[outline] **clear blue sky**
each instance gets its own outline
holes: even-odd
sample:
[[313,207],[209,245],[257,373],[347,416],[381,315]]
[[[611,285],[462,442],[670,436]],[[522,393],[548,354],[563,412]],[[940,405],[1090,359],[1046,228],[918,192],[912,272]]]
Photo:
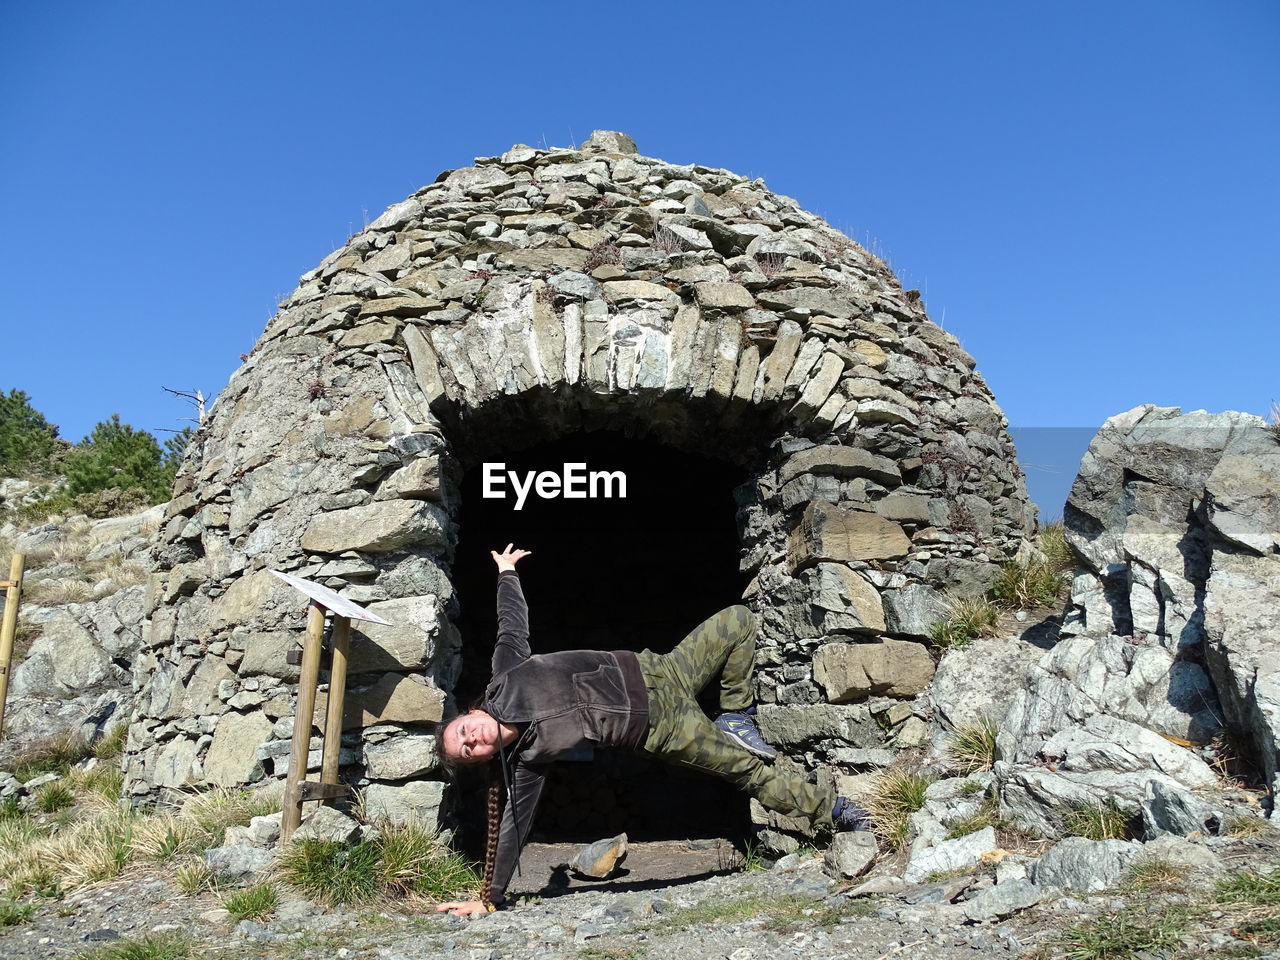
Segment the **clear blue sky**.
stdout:
[[1085,437],[1108,416],[1144,402],[1265,413],[1280,394],[1275,368],[1280,340],[1280,4],[1267,0],[1122,2],[568,3],[30,3],[0,3],[0,180],[6,224],[0,233],[1,389],[22,388],[71,441],[113,412],[140,429],[175,427],[188,410],[161,386],[219,391],[295,281],[366,221],[446,170],[521,142],[565,146],[602,127],[631,133],[644,153],[756,175],[883,255],[975,357],[1014,427]]

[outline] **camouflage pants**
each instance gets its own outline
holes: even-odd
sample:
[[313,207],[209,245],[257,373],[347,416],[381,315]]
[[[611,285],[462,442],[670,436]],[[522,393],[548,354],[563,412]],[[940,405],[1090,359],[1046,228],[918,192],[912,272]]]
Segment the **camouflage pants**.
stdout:
[[808,782],[799,771],[788,764],[772,764],[751,754],[720,731],[703,712],[696,698],[713,680],[719,683],[719,707],[724,712],[742,711],[753,702],[751,683],[755,651],[756,621],[748,608],[739,605],[722,610],[695,628],[673,651],[662,656],[646,650],[637,655],[649,695],[649,729],[643,749],[669,763],[702,771],[735,784],[770,809],[788,816],[807,817],[815,824],[829,824],[835,797],[829,789]]

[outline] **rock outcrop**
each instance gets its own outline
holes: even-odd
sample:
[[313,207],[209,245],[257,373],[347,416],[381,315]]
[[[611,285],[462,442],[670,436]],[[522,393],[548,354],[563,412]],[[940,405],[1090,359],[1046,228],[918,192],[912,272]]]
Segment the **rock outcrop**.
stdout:
[[12,752],[39,741],[70,732],[91,740],[129,719],[132,711],[133,678],[131,666],[141,646],[147,608],[145,572],[151,561],[152,544],[164,508],[156,507],[137,514],[93,521],[83,515],[44,523],[20,533],[11,526],[1,532],[13,541],[14,551],[26,555],[23,596],[20,605],[20,632],[36,636],[17,645],[5,711],[5,751]]
[[1112,802],[1139,820],[1145,834],[1215,832],[1225,827],[1219,777],[1200,755],[1223,731],[1231,731],[1275,790],[1280,745],[1280,442],[1262,419],[1240,413],[1208,414],[1146,405],[1106,421],[1087,452],[1064,512],[1068,541],[1081,559],[1059,644],[1029,669],[1003,715],[996,774],[1003,813],[1046,835],[1056,835],[1070,809]]

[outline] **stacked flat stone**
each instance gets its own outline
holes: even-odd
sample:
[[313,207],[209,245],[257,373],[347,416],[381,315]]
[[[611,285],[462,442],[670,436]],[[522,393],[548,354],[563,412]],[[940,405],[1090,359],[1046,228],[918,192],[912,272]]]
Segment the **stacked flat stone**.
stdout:
[[488,449],[515,448],[585,429],[610,428],[738,462],[753,476],[737,495],[749,601],[761,616],[763,725],[795,757],[843,761],[851,771],[884,761],[890,739],[921,734],[912,705],[933,672],[924,639],[943,608],[943,592],[981,591],[999,563],[1022,547],[1035,522],[1003,416],[969,356],[877,258],[789,199],[728,171],[643,157],[623,134],[598,132],[578,150],[517,147],[451,172],[394,206],[302,278],[222,394],[184,465],[151,590],[147,654],[136,663],[139,703],[128,751],[128,786],[137,795],[187,783],[252,783],[283,773],[296,672],[284,655],[297,643],[301,600],[266,570],[284,570],[328,584],[396,624],[356,635],[348,752],[374,809],[433,817],[442,789],[432,778],[427,724],[439,718],[460,664],[450,564],[458,533],[459,474],[481,432]]

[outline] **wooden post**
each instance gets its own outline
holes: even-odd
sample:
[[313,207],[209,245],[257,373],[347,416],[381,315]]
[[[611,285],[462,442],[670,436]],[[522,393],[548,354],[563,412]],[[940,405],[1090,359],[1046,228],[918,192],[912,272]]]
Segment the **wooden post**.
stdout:
[[3,734],[4,714],[10,675],[10,668],[18,616],[25,558],[23,554],[15,554],[11,561],[9,580],[6,585],[7,589],[3,620],[0,624],[0,735]]
[[314,601],[311,605],[300,670],[299,686],[291,751],[287,771],[281,823],[281,839],[286,842],[301,823],[302,807],[302,785],[307,773],[307,765],[325,623],[325,608]]
[[[332,648],[329,691],[327,700],[320,783],[325,784],[337,784],[343,727],[344,703],[350,647],[350,621],[347,617],[335,615],[331,641]],[[323,802],[329,805],[335,797],[328,797]]]

